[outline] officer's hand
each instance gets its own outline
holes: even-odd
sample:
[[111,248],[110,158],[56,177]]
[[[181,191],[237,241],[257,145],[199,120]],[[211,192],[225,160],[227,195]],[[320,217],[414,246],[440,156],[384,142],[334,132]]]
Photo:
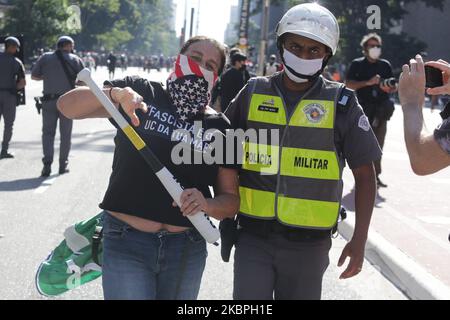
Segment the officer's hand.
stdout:
[[403,71],[400,76],[399,83],[399,94],[400,102],[403,108],[410,106],[414,106],[421,109],[423,107],[425,96],[424,98],[425,88],[425,76],[424,63],[422,57],[418,54],[415,59],[410,59],[410,66],[404,65],[402,69]]
[[128,86],[124,88],[114,88],[111,92],[111,97],[120,104],[125,112],[130,118],[133,125],[137,127],[140,123],[138,118],[135,112],[136,109],[141,109],[144,113],[148,113],[148,107],[143,101],[143,97],[141,96]]
[[365,241],[361,241],[351,240],[344,248],[341,255],[339,259],[338,266],[339,267],[343,266],[348,256],[351,259],[345,271],[340,275],[340,279],[347,279],[357,275],[361,272],[364,260]]
[[380,75],[376,74],[378,75],[376,75],[369,80],[368,80],[366,84],[367,84],[367,86],[379,85],[378,84],[380,83],[380,79],[381,79]]
[[441,59],[437,61],[428,62],[424,65],[427,65],[438,69],[442,71],[443,75],[443,81],[444,85],[440,87],[432,88],[428,88],[426,92],[430,95],[449,95],[450,93],[450,63],[447,62]]
[[[200,211],[207,212],[208,210],[208,205],[207,201],[201,192],[194,188],[192,189],[188,189],[184,190],[180,198],[181,204],[180,209],[184,216],[193,215]],[[173,205],[175,207],[178,205],[174,202]]]

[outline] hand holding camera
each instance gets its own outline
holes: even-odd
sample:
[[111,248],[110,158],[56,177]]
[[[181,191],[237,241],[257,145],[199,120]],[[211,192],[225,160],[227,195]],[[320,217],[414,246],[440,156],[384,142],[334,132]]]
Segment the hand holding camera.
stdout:
[[427,81],[426,85],[427,89],[427,93],[430,95],[450,95],[450,63],[449,63],[441,59],[437,61],[426,62],[425,69]]
[[380,75],[376,74],[378,75],[376,75],[366,82],[366,85],[369,86],[378,85],[380,83],[380,79],[381,79]]
[[388,94],[396,92],[398,89],[397,84],[397,80],[394,78],[390,78],[386,79],[381,79],[380,82],[380,89],[386,93],[388,93]]
[[410,66],[406,65],[403,66],[403,71],[400,77],[399,92],[400,101],[403,107],[414,106],[421,108],[424,103],[424,97],[425,89],[428,88],[427,93],[431,95],[450,94],[450,64],[443,60],[434,61],[425,63],[420,55],[416,55],[416,59],[411,59]]

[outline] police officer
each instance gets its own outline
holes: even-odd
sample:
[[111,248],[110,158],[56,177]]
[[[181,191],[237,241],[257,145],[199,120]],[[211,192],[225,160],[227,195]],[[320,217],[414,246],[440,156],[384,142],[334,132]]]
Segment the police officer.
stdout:
[[[345,88],[342,84],[325,80],[321,75],[330,58],[336,53],[339,37],[339,25],[333,14],[325,8],[314,3],[296,5],[283,16],[277,27],[277,43],[285,69],[271,77],[262,77],[251,79],[225,112],[235,128],[258,130],[258,141],[245,142],[244,158],[240,174],[240,192],[241,204],[238,216],[239,230],[234,259],[234,299],[320,299],[323,275],[329,264],[329,252],[331,245],[331,233],[338,220],[342,195],[342,173],[346,160],[353,172],[356,184],[356,224],[353,236],[342,252],[338,265],[342,266],[348,256],[351,260],[340,278],[349,278],[361,272],[364,259],[364,250],[376,192],[376,186],[373,162],[381,157],[381,151],[368,122],[352,91]],[[261,134],[271,133],[268,139],[262,139]]]
[[[347,74],[346,85],[350,88],[356,91],[359,101],[362,106],[365,113],[368,117],[373,130],[382,149],[383,148],[387,129],[387,122],[390,118],[394,110],[394,104],[388,95],[397,91],[397,85],[389,86],[385,84],[380,80],[392,79],[393,75],[391,64],[386,60],[380,58],[382,53],[382,40],[380,36],[375,33],[371,33],[363,37],[361,44],[364,56],[353,60],[350,66]],[[385,183],[381,181],[380,177],[381,171],[381,160],[375,162],[375,167],[378,187],[388,187]]]
[[40,176],[47,177],[51,174],[51,166],[53,161],[54,151],[54,142],[58,119],[60,130],[60,137],[59,174],[63,174],[68,172],[68,158],[71,146],[72,125],[73,121],[67,118],[57,110],[56,103],[58,98],[75,87],[77,73],[83,69],[84,65],[81,59],[72,53],[74,49],[74,40],[67,36],[63,36],[58,39],[56,52],[46,53],[39,58],[32,70],[32,79],[38,81],[43,80],[44,84],[43,109],[42,113],[43,119],[42,139],[44,156],[43,161],[44,167]]
[[20,90],[24,88],[26,84],[25,75],[25,70],[22,62],[14,56],[20,48],[20,43],[18,39],[14,37],[7,37],[5,40],[5,52],[0,54],[0,121],[3,115],[4,121],[4,129],[2,147],[0,154],[0,159],[15,158],[12,154],[8,153],[8,148],[12,137],[13,129],[16,113],[17,98],[16,96],[17,90]]
[[263,75],[266,76],[270,76],[281,70],[281,64],[280,64],[275,60],[277,59],[275,54],[272,54],[269,59],[269,63],[268,61],[264,66]]
[[248,57],[238,51],[231,56],[231,67],[227,70],[223,74],[220,79],[221,93],[220,91],[221,100],[221,104],[222,110],[226,109],[231,101],[244,86],[248,81],[250,77],[247,70],[245,68],[245,64]]

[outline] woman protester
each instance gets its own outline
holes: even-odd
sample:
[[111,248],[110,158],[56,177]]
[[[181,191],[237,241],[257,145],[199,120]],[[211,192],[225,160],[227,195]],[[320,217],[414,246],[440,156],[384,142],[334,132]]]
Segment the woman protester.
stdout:
[[[225,116],[214,111],[208,105],[214,83],[223,70],[225,62],[224,46],[209,37],[193,37],[183,46],[175,64],[175,72],[168,78],[166,90],[160,84],[135,77],[127,77],[121,80],[105,82],[104,92],[133,126],[141,137],[161,161],[186,189],[181,196],[182,206],[178,208],[162,185],[121,130],[117,131],[113,164],[109,185],[100,207],[104,210],[103,219],[103,287],[105,299],[184,299],[191,300],[197,298],[207,255],[206,242],[186,217],[202,210],[218,220],[234,216],[239,207],[239,199],[237,170],[218,161],[211,165],[206,164],[204,155],[212,152],[211,139],[222,138],[229,123]],[[57,108],[68,118],[77,119],[109,117],[108,113],[88,88],[78,88],[60,97]],[[185,161],[177,166],[172,158],[174,148],[181,140],[189,143],[190,155],[201,152],[201,162],[193,164]],[[217,129],[213,138],[201,134],[208,129]],[[182,135],[177,129],[192,133],[190,138]],[[209,186],[213,186],[215,197],[211,197]],[[118,128],[114,121],[109,119]]]

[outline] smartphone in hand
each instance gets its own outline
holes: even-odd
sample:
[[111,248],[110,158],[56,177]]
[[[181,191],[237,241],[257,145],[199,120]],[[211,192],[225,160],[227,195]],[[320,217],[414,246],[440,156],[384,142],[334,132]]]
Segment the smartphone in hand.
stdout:
[[425,66],[426,86],[428,88],[433,88],[443,86],[443,78],[442,71],[436,68],[429,66]]

